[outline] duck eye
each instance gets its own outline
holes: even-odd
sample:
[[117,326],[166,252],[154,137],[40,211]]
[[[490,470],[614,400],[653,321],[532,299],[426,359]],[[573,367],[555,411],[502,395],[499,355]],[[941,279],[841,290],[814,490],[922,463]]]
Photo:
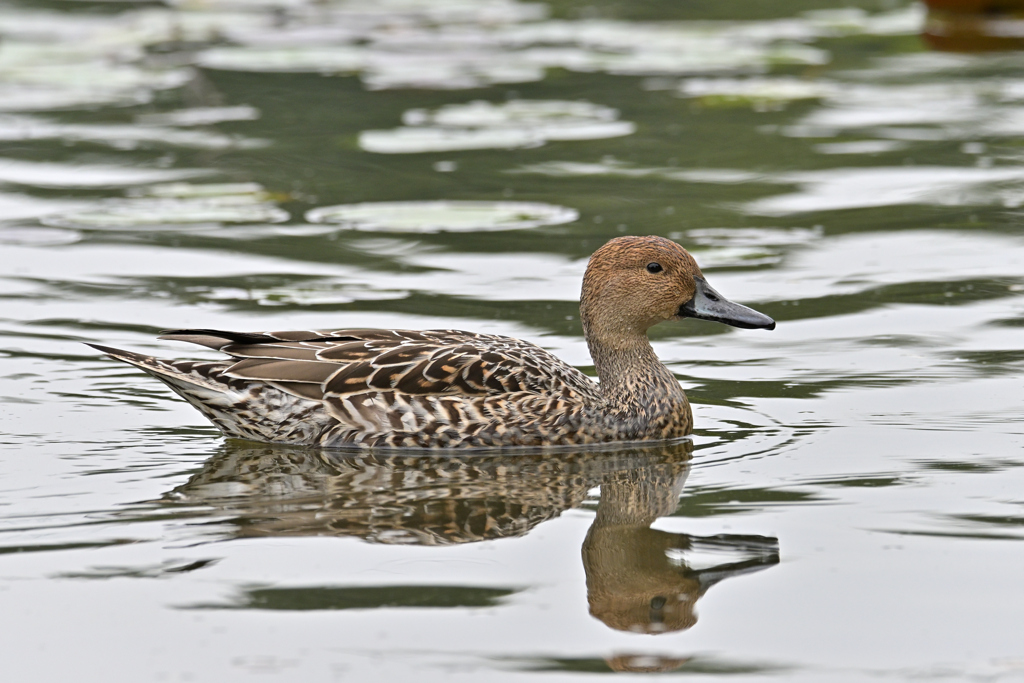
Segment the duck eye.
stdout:
[[646,267],[647,271],[653,274],[659,273],[663,271],[663,267],[659,263],[655,262],[650,262]]

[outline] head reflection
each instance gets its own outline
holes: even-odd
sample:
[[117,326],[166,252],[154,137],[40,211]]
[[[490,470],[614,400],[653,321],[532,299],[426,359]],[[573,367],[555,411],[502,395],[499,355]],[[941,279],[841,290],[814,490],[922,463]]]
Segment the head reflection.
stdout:
[[[777,539],[758,536],[723,535],[704,537],[662,531],[650,528],[654,520],[675,512],[687,472],[660,467],[610,473],[603,480],[596,518],[585,539],[582,551],[591,614],[616,630],[656,634],[688,629],[696,623],[695,604],[712,585],[728,577],[765,568],[779,561]],[[699,555],[708,566],[702,569],[691,566],[693,555]]]
[[[167,504],[211,507],[231,520],[230,533],[233,537],[321,535],[358,537],[373,543],[419,545],[448,545],[526,535],[535,526],[585,502],[588,492],[600,485],[596,517],[581,547],[591,614],[614,629],[653,634],[689,629],[696,621],[694,604],[713,584],[731,576],[778,563],[777,539],[745,536],[699,537],[650,529],[655,519],[674,513],[687,475],[692,447],[688,441],[674,444],[588,452],[515,454],[401,455],[312,450],[229,442],[190,479],[165,497]],[[690,554],[695,551],[712,558],[711,566],[691,567]]]

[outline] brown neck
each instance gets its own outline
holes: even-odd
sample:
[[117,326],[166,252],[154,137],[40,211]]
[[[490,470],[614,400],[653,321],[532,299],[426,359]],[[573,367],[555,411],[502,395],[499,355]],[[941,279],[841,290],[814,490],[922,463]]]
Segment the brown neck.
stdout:
[[651,346],[645,331],[616,329],[615,334],[606,334],[606,327],[593,320],[584,307],[580,310],[588,346],[601,382],[601,392],[610,410],[634,414],[649,414],[652,402],[659,400],[686,401],[682,390],[671,372],[660,362]]

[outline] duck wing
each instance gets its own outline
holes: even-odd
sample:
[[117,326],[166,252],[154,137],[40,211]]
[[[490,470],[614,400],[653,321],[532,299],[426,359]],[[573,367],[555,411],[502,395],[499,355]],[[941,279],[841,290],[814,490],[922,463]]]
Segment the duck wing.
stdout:
[[228,354],[235,361],[221,370],[221,377],[265,382],[295,396],[319,401],[381,391],[416,396],[482,397],[524,393],[578,403],[599,398],[598,385],[581,372],[535,345],[508,337],[453,330],[396,330],[354,329],[327,331],[292,331],[255,334],[196,329],[166,331],[160,338],[196,343]]

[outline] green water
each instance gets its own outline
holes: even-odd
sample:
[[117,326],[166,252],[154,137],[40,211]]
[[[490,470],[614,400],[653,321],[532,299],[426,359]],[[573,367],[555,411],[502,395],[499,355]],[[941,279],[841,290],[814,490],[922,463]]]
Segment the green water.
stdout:
[[[1022,614],[1024,327],[1024,54],[959,55],[928,52],[919,37],[925,10],[902,2],[614,2],[213,0],[169,2],[0,2],[0,603],[4,681],[460,681],[577,680],[665,671],[699,680],[1014,680],[1024,677]],[[690,248],[716,289],[777,319],[775,332],[745,331],[694,320],[653,329],[656,351],[682,382],[695,408],[694,444],[548,456],[400,457],[311,452],[225,441],[200,415],[153,380],[80,344],[87,340],[169,357],[215,357],[154,336],[163,328],[252,330],[451,327],[528,338],[590,373],[576,302],[588,255],[617,234],[663,234]]]

